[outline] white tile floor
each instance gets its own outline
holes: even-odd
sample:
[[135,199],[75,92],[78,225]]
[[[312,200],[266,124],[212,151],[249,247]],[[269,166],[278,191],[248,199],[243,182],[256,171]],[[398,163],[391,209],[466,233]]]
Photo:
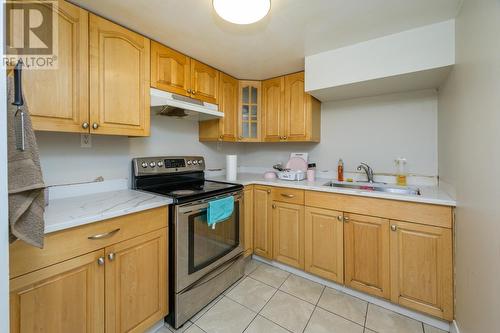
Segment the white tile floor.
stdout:
[[252,260],[246,266],[245,276],[178,330],[165,326],[155,333],[185,332],[191,333],[336,333],[445,333],[443,331],[365,301],[260,262]]

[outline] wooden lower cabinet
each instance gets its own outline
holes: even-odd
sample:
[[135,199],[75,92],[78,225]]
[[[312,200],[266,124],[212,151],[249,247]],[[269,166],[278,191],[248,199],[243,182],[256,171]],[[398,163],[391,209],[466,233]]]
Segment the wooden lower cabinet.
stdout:
[[272,209],[272,201],[271,190],[269,187],[261,186],[254,186],[254,235],[253,239],[254,251],[255,254],[272,260],[273,254],[273,246],[272,248],[273,240]]
[[[11,333],[33,333],[37,332],[64,333],[70,332],[99,333],[144,332],[168,313],[168,281],[167,212],[165,207],[161,207],[47,235],[47,243],[45,249],[26,248],[17,241],[10,246],[10,256],[27,263],[21,266],[13,264],[14,271],[23,273],[10,280],[10,307]],[[89,241],[89,236],[106,233],[110,236]],[[69,249],[74,256],[68,259],[63,253]],[[143,223],[141,234],[136,227],[138,222]],[[59,262],[47,261],[47,257],[57,258]],[[55,247],[59,249],[63,256],[54,254]],[[20,268],[25,267],[38,267],[29,271]],[[78,252],[72,247],[70,243],[77,244]],[[95,249],[91,242],[95,242],[99,249]]]
[[163,318],[167,312],[167,292],[166,287],[167,275],[167,228],[159,230],[116,244],[105,249],[106,258],[105,275],[106,332],[143,332],[152,325]]
[[389,238],[390,234],[389,227],[389,220],[381,218],[368,216],[344,213],[344,240],[345,262],[345,285],[364,292],[380,297],[388,299],[390,296],[390,269]]
[[283,263],[300,269],[304,269],[304,206],[302,205],[279,202],[274,201],[272,206],[273,210],[272,225],[273,223],[273,259]]
[[243,241],[243,247],[246,255],[252,254],[253,250],[253,242],[254,224],[253,220],[254,218],[253,195],[254,197],[253,190],[253,186],[246,186],[244,190],[244,219],[242,231],[243,231],[243,237],[241,238]]
[[343,214],[342,212],[310,207],[305,207],[305,271],[342,284],[344,280],[344,255]]
[[[371,295],[389,300],[396,304],[446,320],[453,320],[453,246],[452,211],[451,207],[377,199],[283,188],[254,185],[254,254],[274,260]],[[363,212],[368,214],[355,214],[348,211]],[[409,221],[400,221],[393,216]]]
[[397,221],[391,221],[390,245],[391,261],[391,301],[407,307],[449,320],[453,320],[453,295],[452,266],[453,262],[452,255],[452,236],[451,229]]
[[104,266],[98,264],[99,258],[104,259],[104,250],[98,250],[33,272],[10,280],[10,333],[48,332],[53,333],[95,333],[104,332]]

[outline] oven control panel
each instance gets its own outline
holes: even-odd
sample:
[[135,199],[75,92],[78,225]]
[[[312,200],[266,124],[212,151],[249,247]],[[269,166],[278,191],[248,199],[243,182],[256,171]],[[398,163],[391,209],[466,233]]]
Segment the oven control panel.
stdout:
[[170,157],[164,156],[162,157],[148,157],[134,158],[132,161],[132,166],[134,175],[139,176],[159,174],[177,173],[195,171],[204,171],[205,167],[205,162],[203,157],[197,156],[178,156]]

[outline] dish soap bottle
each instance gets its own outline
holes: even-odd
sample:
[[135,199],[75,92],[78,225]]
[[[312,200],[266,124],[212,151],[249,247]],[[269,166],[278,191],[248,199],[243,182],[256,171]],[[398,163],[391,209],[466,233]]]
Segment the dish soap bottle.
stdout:
[[338,163],[337,174],[338,172],[337,179],[339,181],[344,181],[344,164],[342,159],[339,159]]
[[406,186],[407,184],[407,175],[406,168],[407,160],[404,158],[399,158],[395,160],[397,171],[396,177],[397,179],[397,185],[402,186]]

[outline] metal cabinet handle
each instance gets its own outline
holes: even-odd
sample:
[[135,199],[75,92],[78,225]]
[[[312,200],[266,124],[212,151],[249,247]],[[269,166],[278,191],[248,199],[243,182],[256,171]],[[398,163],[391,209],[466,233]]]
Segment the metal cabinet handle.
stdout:
[[344,217],[343,218],[344,222],[347,223],[348,223],[350,219],[348,219],[350,218],[346,216]]
[[191,94],[192,93],[194,95],[196,95],[196,91],[192,90]]
[[283,140],[287,140],[287,136],[285,136],[284,135]]
[[97,263],[100,267],[101,266],[105,264],[105,260],[104,257],[99,257],[97,261]]
[[287,194],[283,193],[280,195],[287,198],[293,198],[296,196],[292,194]]
[[99,125],[98,123],[94,123],[93,122],[92,127],[94,130],[98,129]]
[[191,93],[191,89],[187,89],[187,92],[190,94]]
[[272,208],[275,209],[276,209],[277,205],[276,207],[276,204],[272,204]]
[[339,221],[343,221],[343,217],[340,215],[338,216],[337,217],[338,222]]
[[107,238],[112,236],[121,230],[118,228],[109,232],[95,235],[89,236],[88,239],[93,240],[97,240]]
[[267,193],[270,194],[271,192],[271,190],[267,190]]
[[109,262],[110,261],[114,261],[115,257],[116,256],[114,252],[110,252],[108,255]]
[[391,229],[392,231],[396,231],[397,230],[397,226],[395,225],[391,225]]
[[88,122],[84,122],[82,125],[83,130],[84,129],[88,129],[89,127],[89,123]]

